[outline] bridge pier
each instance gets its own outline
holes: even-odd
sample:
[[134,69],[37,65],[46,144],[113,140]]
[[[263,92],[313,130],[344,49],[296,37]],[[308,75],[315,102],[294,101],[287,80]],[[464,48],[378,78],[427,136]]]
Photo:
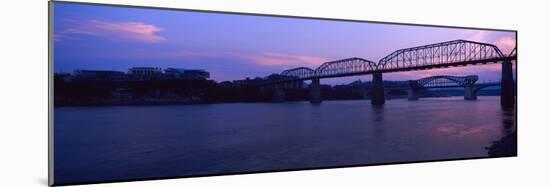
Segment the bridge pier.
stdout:
[[420,96],[421,90],[419,89],[412,89],[412,88],[408,90],[408,100],[418,100]]
[[371,104],[376,105],[381,105],[385,104],[385,100],[383,82],[382,73],[375,73],[373,74],[372,83],[372,89],[371,93],[372,95],[371,100]]
[[514,76],[512,66],[512,60],[505,60],[502,64],[502,77],[500,83],[500,105],[504,108],[510,108],[514,107],[515,98],[514,97]]
[[282,85],[275,85],[274,94],[274,102],[284,102],[285,100],[285,96],[284,89]]
[[477,94],[476,87],[473,85],[468,85],[464,87],[464,100],[477,100]]
[[504,60],[502,64],[501,86],[501,106],[505,108],[510,108],[514,106],[515,100],[514,91],[513,70],[512,66],[513,66],[511,60]]
[[312,79],[312,81],[310,87],[310,103],[314,104],[318,104],[322,102],[321,94],[321,90],[320,79],[316,78],[318,79]]

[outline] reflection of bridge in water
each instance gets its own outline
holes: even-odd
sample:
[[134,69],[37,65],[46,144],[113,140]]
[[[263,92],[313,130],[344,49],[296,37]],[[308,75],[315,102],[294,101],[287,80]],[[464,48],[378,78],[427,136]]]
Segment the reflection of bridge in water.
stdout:
[[[314,103],[318,103],[322,102],[321,93],[320,79],[372,74],[373,75],[371,92],[372,94],[371,103],[375,105],[381,105],[385,103],[384,88],[382,74],[387,73],[425,70],[437,68],[447,68],[471,65],[481,65],[489,63],[502,63],[502,74],[500,83],[501,89],[501,105],[505,107],[510,107],[514,105],[514,86],[512,60],[517,60],[516,48],[508,55],[504,55],[499,48],[491,44],[462,40],[455,40],[445,42],[397,50],[383,58],[377,63],[361,58],[351,58],[327,62],[314,69],[306,67],[300,67],[283,71],[279,79],[270,81],[268,84],[273,85],[280,90],[284,85],[301,83],[305,80],[311,80],[310,91],[310,102]],[[466,89],[468,93],[476,93],[480,89],[487,86],[471,84],[467,84],[474,77],[455,77],[447,76],[437,77],[438,76],[417,80],[414,86],[421,86],[416,89],[411,89],[412,96],[418,93],[417,91],[427,88],[431,85],[447,83],[460,85]],[[464,97],[470,99],[476,99],[475,95],[467,96]]]

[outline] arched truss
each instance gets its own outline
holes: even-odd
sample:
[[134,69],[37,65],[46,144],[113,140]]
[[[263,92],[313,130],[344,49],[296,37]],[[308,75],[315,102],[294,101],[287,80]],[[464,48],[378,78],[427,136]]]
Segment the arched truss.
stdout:
[[463,87],[469,85],[474,85],[477,80],[478,80],[478,76],[476,75],[462,76],[449,76],[443,75],[441,76],[436,76],[428,77],[416,80],[409,81],[410,86],[413,88],[417,89],[426,88],[447,87]]
[[300,67],[296,68],[283,71],[281,74],[281,75],[294,78],[303,79],[314,76],[314,72],[315,72],[313,69],[305,67]]
[[314,70],[306,67],[302,67],[286,70],[281,73],[281,75],[292,77],[299,79],[317,78],[338,76],[347,75],[359,74],[367,72],[372,72],[376,71],[376,63],[365,59],[355,57],[353,58],[343,59],[324,63]]
[[446,42],[439,43],[415,47],[397,50],[381,59],[378,64],[378,71],[383,72],[390,72],[405,71],[425,69],[438,68],[452,66],[456,66],[480,63],[496,62],[504,57],[499,48],[494,45],[483,43],[464,40],[455,40]]
[[315,70],[315,77],[333,77],[345,75],[350,75],[367,73],[376,71],[376,63],[365,59],[355,57],[351,58],[334,61],[324,63]]

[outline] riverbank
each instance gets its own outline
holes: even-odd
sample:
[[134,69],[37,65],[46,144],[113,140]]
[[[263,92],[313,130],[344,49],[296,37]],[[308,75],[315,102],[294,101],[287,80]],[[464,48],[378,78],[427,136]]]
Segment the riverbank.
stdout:
[[[59,102],[54,105],[56,107],[84,107],[88,106],[92,107],[97,106],[148,106],[171,105],[194,105],[213,104],[236,103],[271,103],[294,102],[310,102],[306,99],[295,99],[279,102],[271,100],[263,99],[265,100],[247,100],[225,101],[205,101],[204,99],[196,98],[180,98],[176,99],[170,98],[148,98],[146,99],[132,100],[128,99],[110,100],[94,100],[87,102]],[[324,98],[323,101],[333,101],[364,100],[370,100],[370,98],[337,98],[339,99],[332,98],[328,99]],[[460,97],[462,96],[447,95],[449,96],[430,96],[422,97],[419,99],[437,98],[441,98]],[[389,100],[407,99],[407,96],[388,96],[384,99]]]
[[517,131],[512,133],[505,136],[499,140],[498,141],[494,141],[490,147],[485,147],[488,151],[489,156],[494,157],[516,156],[517,156]]
[[[63,168],[56,176],[60,179],[89,180],[106,180],[118,177],[125,173],[132,173],[137,177],[149,176],[149,171],[162,170],[165,175],[190,175],[198,172],[210,174],[220,171],[251,171],[367,164],[373,164],[488,157],[487,150],[482,148],[503,137],[501,133],[507,130],[506,121],[514,120],[514,115],[502,115],[499,97],[484,97],[475,102],[464,101],[462,97],[412,100],[401,99],[389,100],[384,107],[373,107],[369,100],[327,101],[317,106],[306,102],[219,104],[186,106],[92,107],[57,107],[53,113],[56,139],[55,149],[56,168]],[[156,163],[164,163],[170,167],[160,167]],[[82,162],[87,164],[86,171],[81,168]]]

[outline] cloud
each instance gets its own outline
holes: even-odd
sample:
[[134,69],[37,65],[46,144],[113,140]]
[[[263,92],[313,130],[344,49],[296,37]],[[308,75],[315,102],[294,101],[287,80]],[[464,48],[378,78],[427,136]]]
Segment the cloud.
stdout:
[[275,67],[284,69],[305,66],[314,69],[323,63],[328,61],[327,59],[319,57],[299,54],[290,54],[270,52],[247,53],[231,52],[204,52],[182,51],[173,51],[171,52],[147,53],[138,54],[140,58],[170,59],[192,60],[211,59],[226,59],[239,61],[254,65]]
[[466,39],[467,40],[482,42],[488,42],[488,36],[490,36],[490,33],[486,31],[468,30],[464,32],[462,38]]
[[56,33],[55,32],[53,38],[54,42],[59,42],[64,40],[65,39],[65,35],[60,34]]
[[[88,35],[100,37],[104,37],[113,40],[124,40],[128,41],[152,43],[159,42],[166,40],[167,39],[163,37],[156,34],[162,31],[163,29],[151,24],[140,22],[110,22],[94,20],[65,20],[64,29],[54,35],[58,38],[63,38],[68,36],[77,34],[82,35]],[[60,39],[55,41],[62,41]]]
[[462,33],[461,37],[466,40],[468,40],[480,42],[493,44],[497,46],[505,55],[509,54],[516,46],[516,42],[515,33],[507,32],[492,31],[472,30],[467,30]]
[[505,37],[498,39],[495,43],[502,51],[505,55],[508,55],[516,46],[516,42],[515,38],[511,37]]
[[286,68],[291,68],[303,66],[309,67],[313,69],[317,67],[323,63],[329,61],[325,59],[318,57],[303,55],[292,55],[279,53],[265,52],[267,53],[252,54],[248,54],[240,55],[241,57],[259,65],[274,66],[278,66]]

